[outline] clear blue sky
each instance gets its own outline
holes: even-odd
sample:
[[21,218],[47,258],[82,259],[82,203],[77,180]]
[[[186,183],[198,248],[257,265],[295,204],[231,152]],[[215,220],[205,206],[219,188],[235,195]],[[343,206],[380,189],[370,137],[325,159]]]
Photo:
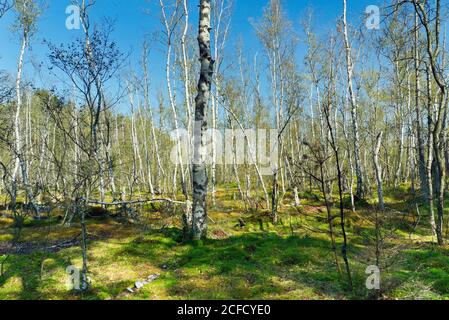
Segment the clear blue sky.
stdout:
[[[91,20],[100,21],[104,16],[116,20],[113,37],[124,52],[131,52],[131,59],[135,61],[139,58],[143,40],[145,36],[162,29],[159,18],[160,10],[157,0],[97,0],[97,4],[91,12]],[[32,64],[47,63],[47,47],[41,43],[45,39],[57,44],[68,42],[80,35],[82,31],[70,31],[65,28],[65,21],[67,17],[65,10],[71,0],[46,0],[46,7],[39,21],[39,31],[32,41],[31,52],[27,52],[25,76],[39,86],[44,82],[47,87],[55,84],[53,80],[49,79],[46,67],[42,68],[42,75],[36,75]],[[285,10],[297,29],[301,29],[299,23],[308,8],[312,8],[314,13],[315,31],[321,33],[335,26],[336,19],[342,15],[342,0],[283,0]],[[234,0],[232,23],[230,34],[229,47],[239,39],[242,38],[251,55],[261,50],[249,20],[260,17],[269,0]],[[0,69],[14,73],[16,68],[19,45],[19,36],[11,32],[11,25],[14,17],[11,13],[0,21]],[[382,6],[384,0],[348,0],[349,19],[358,25],[367,5],[377,5]],[[153,89],[161,88],[163,81],[163,58],[158,47],[152,49],[151,66]],[[190,0],[191,23],[196,31],[197,17],[197,1]],[[299,53],[304,48],[299,47]]]

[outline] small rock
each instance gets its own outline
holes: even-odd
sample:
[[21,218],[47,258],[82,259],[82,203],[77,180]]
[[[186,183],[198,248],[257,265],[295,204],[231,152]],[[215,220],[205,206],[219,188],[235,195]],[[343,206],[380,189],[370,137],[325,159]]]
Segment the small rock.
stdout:
[[161,275],[158,274],[154,274],[156,275],[151,275],[148,277],[148,281],[151,282],[155,280]]
[[136,282],[135,284],[135,288],[138,289],[139,289],[143,288],[145,284],[141,282]]
[[134,290],[131,288],[127,288],[127,291],[131,293],[134,293]]

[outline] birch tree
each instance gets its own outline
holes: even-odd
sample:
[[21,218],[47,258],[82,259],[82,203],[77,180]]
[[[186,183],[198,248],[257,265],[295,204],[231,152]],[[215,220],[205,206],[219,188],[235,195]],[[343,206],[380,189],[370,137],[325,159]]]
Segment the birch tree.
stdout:
[[[94,3],[86,4],[84,0],[79,5],[84,33],[84,38],[78,39],[66,46],[58,46],[48,43],[50,51],[49,58],[52,66],[62,72],[77,90],[81,99],[80,115],[78,119],[84,122],[83,127],[89,129],[73,131],[74,114],[62,115],[60,109],[51,109],[52,115],[61,130],[72,142],[77,144],[82,153],[78,167],[81,169],[74,188],[71,193],[74,206],[74,213],[80,217],[82,233],[82,252],[83,264],[81,276],[83,290],[87,290],[89,286],[88,280],[87,247],[88,238],[86,220],[87,205],[95,188],[99,187],[101,195],[104,198],[104,185],[102,181],[104,173],[103,162],[100,156],[100,141],[98,133],[101,123],[102,115],[106,109],[106,104],[104,90],[105,85],[113,78],[120,68],[123,61],[123,55],[117,48],[116,43],[110,40],[111,26],[106,24],[103,30],[96,28],[92,33],[89,17],[89,10]],[[68,118],[63,121],[64,117]]]
[[233,2],[229,0],[215,0],[212,6],[212,11],[213,39],[213,56],[215,69],[213,75],[213,81],[214,85],[211,96],[212,138],[212,155],[211,178],[211,194],[213,203],[215,206],[217,177],[217,148],[216,150],[217,141],[216,132],[218,128],[217,126],[218,116],[218,108],[220,100],[218,95],[221,89],[221,83],[223,76],[221,73],[224,59],[224,53],[231,21],[231,14],[230,10]]
[[354,67],[351,44],[349,38],[349,34],[347,20],[347,1],[343,0],[343,17],[342,21],[343,25],[343,30],[344,42],[346,57],[347,83],[351,107],[351,114],[354,151],[354,159],[357,182],[357,188],[356,195],[358,199],[363,199],[365,187],[364,185],[362,163],[361,165],[360,142],[359,123],[357,98],[353,83]]
[[383,194],[383,187],[382,170],[379,159],[380,149],[381,151],[383,134],[382,132],[377,135],[376,143],[373,155],[373,159],[375,168],[375,172],[377,184],[377,188],[379,207],[381,210],[385,210],[385,206]]
[[[188,199],[186,174],[185,176],[184,165],[182,152],[179,120],[175,96],[173,90],[171,72],[172,68],[173,48],[173,39],[175,35],[175,31],[179,23],[181,11],[181,4],[179,0],[174,2],[171,14],[167,14],[167,9],[164,1],[160,0],[160,4],[162,15],[162,20],[165,27],[166,45],[167,45],[166,56],[166,63],[165,67],[166,73],[166,78],[168,95],[173,116],[173,118],[176,134],[178,163],[180,167],[181,183],[183,195]],[[184,50],[183,52],[183,58],[184,56]],[[186,91],[187,95],[188,91]]]
[[14,2],[15,9],[18,15],[16,26],[21,35],[21,44],[19,54],[15,89],[16,95],[16,106],[14,122],[14,152],[15,164],[12,175],[12,206],[15,211],[18,190],[19,168],[22,179],[24,188],[28,199],[33,207],[37,216],[39,217],[39,210],[37,205],[34,200],[34,196],[31,192],[28,180],[28,170],[26,156],[26,145],[24,149],[23,143],[21,119],[23,91],[22,90],[22,80],[25,55],[28,48],[30,39],[35,31],[37,19],[39,15],[39,9],[36,3],[31,0],[18,0]]
[[[420,21],[420,24],[424,30],[426,41],[426,51],[431,74],[438,88],[437,100],[434,121],[434,126],[432,132],[432,144],[436,167],[436,171],[433,176],[435,180],[435,192],[437,203],[437,209],[438,219],[436,225],[437,240],[440,245],[444,244],[443,232],[444,218],[444,201],[446,178],[445,151],[444,153],[447,137],[447,104],[448,84],[445,76],[444,63],[442,65],[441,28],[441,0],[436,0],[434,7],[430,9],[426,6],[427,2],[419,0],[413,0],[412,2],[416,13]],[[435,11],[435,16],[431,18],[429,16],[429,10]]]
[[[259,39],[263,45],[267,56],[270,75],[269,76],[271,88],[271,93],[272,105],[274,109],[276,129],[280,132],[285,126],[287,118],[285,116],[286,107],[285,104],[286,75],[288,66],[291,62],[295,52],[296,41],[290,22],[287,18],[279,0],[270,0],[269,5],[265,8],[263,18],[259,21],[253,24]],[[285,168],[283,164],[284,158],[284,146],[282,133],[280,134],[277,141],[279,151],[278,162],[273,165],[273,176],[271,200],[271,213],[273,221],[277,222],[277,216],[279,200],[279,181],[281,189],[285,194]]]
[[194,240],[199,240],[207,237],[207,190],[208,180],[205,159],[205,153],[204,136],[206,129],[206,113],[210,96],[212,79],[214,67],[214,60],[212,60],[210,43],[211,39],[210,35],[211,25],[211,5],[210,0],[200,0],[199,13],[199,24],[198,39],[200,59],[201,66],[200,71],[200,76],[198,84],[198,91],[195,103],[194,149],[194,153],[192,169],[193,181],[193,199],[192,224],[192,229],[189,236]]

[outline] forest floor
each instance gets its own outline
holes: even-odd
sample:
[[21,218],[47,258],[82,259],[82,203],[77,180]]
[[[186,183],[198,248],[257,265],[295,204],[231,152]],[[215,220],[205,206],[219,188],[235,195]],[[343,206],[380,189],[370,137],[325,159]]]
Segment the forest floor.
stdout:
[[[90,219],[88,223],[89,241],[88,261],[91,290],[83,296],[68,289],[66,268],[71,265],[81,267],[80,226],[76,223],[69,227],[63,227],[53,219],[42,221],[26,220],[19,242],[12,246],[15,229],[11,218],[0,218],[0,263],[2,267],[0,279],[0,299],[185,299],[189,300],[202,299],[373,299],[377,293],[366,289],[366,267],[374,264],[375,230],[369,204],[355,213],[346,210],[349,241],[349,257],[354,286],[354,291],[348,290],[346,275],[337,271],[328,232],[327,215],[322,199],[315,194],[303,194],[301,207],[295,208],[288,197],[284,199],[279,223],[273,226],[267,212],[244,213],[242,202],[234,200],[229,190],[220,189],[215,207],[210,210],[209,239],[199,244],[182,243],[177,217],[158,212],[153,208],[147,212],[149,218],[144,226],[133,225],[114,218]],[[420,205],[421,220],[415,220],[416,210],[405,189],[387,192],[387,203],[400,218],[392,218],[390,222],[384,224],[382,254],[383,264],[380,297],[384,299],[449,299],[449,247],[439,247],[433,244],[428,227],[425,206]],[[340,253],[341,241],[338,217],[334,220],[340,267],[344,270]],[[144,280],[151,276],[153,281],[132,293],[126,289],[134,287],[135,282]],[[338,210],[332,213],[338,215]]]

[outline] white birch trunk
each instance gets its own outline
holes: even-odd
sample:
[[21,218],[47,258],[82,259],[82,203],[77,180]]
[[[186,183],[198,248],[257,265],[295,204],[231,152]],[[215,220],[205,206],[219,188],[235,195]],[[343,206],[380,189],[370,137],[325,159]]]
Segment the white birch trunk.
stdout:
[[363,172],[361,163],[360,152],[360,140],[358,120],[358,108],[356,95],[354,91],[353,84],[353,69],[352,52],[349,40],[348,30],[347,23],[347,0],[343,0],[343,24],[344,42],[346,55],[347,75],[348,87],[350,100],[351,104],[352,126],[353,135],[354,143],[354,154],[355,168],[357,179],[357,197],[361,200],[364,196],[364,190],[365,190],[363,178]]

